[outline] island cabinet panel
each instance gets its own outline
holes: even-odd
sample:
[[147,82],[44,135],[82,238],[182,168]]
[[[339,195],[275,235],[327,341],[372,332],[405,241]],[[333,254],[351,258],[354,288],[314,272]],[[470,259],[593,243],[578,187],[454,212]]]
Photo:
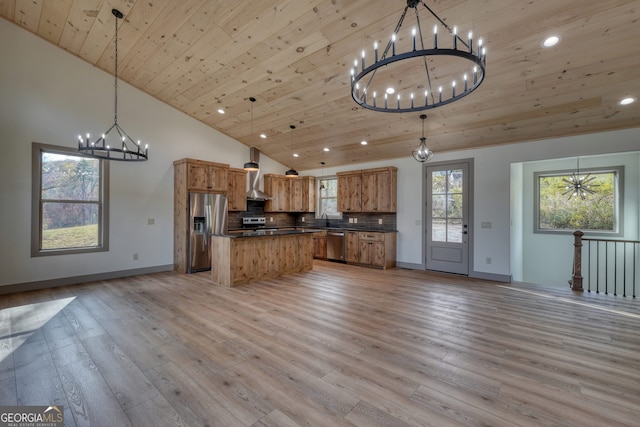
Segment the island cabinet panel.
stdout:
[[247,171],[235,168],[230,168],[228,172],[228,211],[247,211]]
[[296,272],[311,270],[313,259],[313,246],[312,233],[301,233],[297,234],[272,236],[258,236],[242,238],[235,238],[227,236],[212,236],[213,251],[211,276],[213,283],[228,286],[234,286],[258,280],[277,277],[281,275]]

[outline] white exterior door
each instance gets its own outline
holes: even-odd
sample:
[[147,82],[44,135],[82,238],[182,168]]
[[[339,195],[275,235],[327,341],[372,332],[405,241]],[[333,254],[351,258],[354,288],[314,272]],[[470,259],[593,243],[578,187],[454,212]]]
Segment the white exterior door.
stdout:
[[467,275],[469,274],[469,166],[468,162],[427,165],[426,170],[426,239],[425,262],[427,270],[432,270]]

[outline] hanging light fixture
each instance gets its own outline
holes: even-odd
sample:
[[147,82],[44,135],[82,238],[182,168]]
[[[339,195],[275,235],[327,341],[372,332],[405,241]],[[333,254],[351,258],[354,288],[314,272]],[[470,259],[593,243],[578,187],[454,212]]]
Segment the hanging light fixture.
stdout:
[[[324,177],[324,168],[325,162],[323,161],[320,162],[321,166],[321,177]],[[321,180],[321,184],[319,188],[321,190],[325,189],[325,185],[324,185]]]
[[[354,100],[363,107],[374,111],[398,113],[422,111],[449,104],[466,96],[479,87],[485,77],[486,49],[481,38],[474,44],[473,35],[470,30],[466,40],[460,37],[456,27],[452,28],[431,9],[424,1],[414,0],[407,0],[407,4],[383,52],[379,55],[377,42],[374,43],[372,54],[362,50],[361,59],[356,59],[351,70],[351,93]],[[432,40],[428,49],[425,45],[419,10],[420,4],[435,20]],[[415,11],[415,26],[411,29],[410,42],[400,43],[401,30],[409,8]],[[444,29],[450,36],[438,38],[438,28]],[[406,78],[410,75],[421,75],[416,82]],[[450,79],[446,81],[437,81],[438,77]],[[393,93],[396,99],[389,99]],[[406,51],[400,52],[406,47]]]
[[424,135],[424,122],[427,116],[423,114],[419,117],[422,121],[422,136],[420,139],[420,143],[417,149],[412,152],[414,159],[421,163],[427,162],[433,157],[434,153],[431,149],[426,146],[426,138]]
[[[288,177],[295,177],[299,175],[297,171],[292,167],[284,173]],[[293,132],[296,127],[294,125],[290,125],[291,131],[291,147],[293,153]]]
[[[259,170],[259,164],[252,159],[250,159],[250,161],[244,164],[243,168],[244,170],[254,172]],[[251,102],[251,110],[250,129],[250,133],[251,139],[253,142],[253,105],[256,101],[257,100],[253,97],[248,98]]]
[[[118,121],[118,19],[123,19],[123,15],[118,9],[112,9],[112,13],[115,17],[115,60],[114,75],[115,79],[114,90],[114,124],[95,141],[90,141],[90,134],[86,133],[86,139],[80,134],[78,142],[78,150],[82,155],[108,160],[131,161],[144,161],[148,160],[148,145],[145,145],[144,150],[140,145],[140,139],[136,142],[119,126]],[[109,133],[114,130],[117,132],[118,136],[113,139],[108,141]]]
[[597,187],[597,184],[589,184],[597,178],[589,173],[585,177],[580,177],[579,162],[579,158],[577,158],[577,170],[571,174],[568,179],[563,177],[562,181],[566,184],[564,188],[567,190],[562,195],[569,195],[569,201],[573,196],[578,196],[584,201],[588,194],[596,194],[590,187]]

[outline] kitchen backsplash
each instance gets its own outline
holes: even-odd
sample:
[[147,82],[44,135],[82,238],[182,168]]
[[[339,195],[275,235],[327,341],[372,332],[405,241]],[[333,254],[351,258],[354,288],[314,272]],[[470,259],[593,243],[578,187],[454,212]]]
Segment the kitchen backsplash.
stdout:
[[[244,212],[230,212],[228,218],[230,230],[238,229],[242,229],[242,218],[249,216],[266,216],[266,227],[280,228],[289,227],[316,227],[323,228],[327,226],[327,219],[317,219],[314,213],[267,213],[258,209]],[[328,226],[335,228],[344,228],[366,230],[373,230],[390,231],[397,230],[396,213],[352,213],[350,214],[343,214],[342,219],[329,219]],[[349,222],[350,218],[358,222]]]

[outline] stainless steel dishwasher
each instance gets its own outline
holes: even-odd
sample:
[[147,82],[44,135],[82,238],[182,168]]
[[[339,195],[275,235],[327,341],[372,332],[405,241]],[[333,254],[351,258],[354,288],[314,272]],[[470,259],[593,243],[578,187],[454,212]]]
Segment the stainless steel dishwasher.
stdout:
[[339,231],[329,230],[326,235],[327,247],[327,259],[341,261],[345,261],[345,234],[343,231]]

